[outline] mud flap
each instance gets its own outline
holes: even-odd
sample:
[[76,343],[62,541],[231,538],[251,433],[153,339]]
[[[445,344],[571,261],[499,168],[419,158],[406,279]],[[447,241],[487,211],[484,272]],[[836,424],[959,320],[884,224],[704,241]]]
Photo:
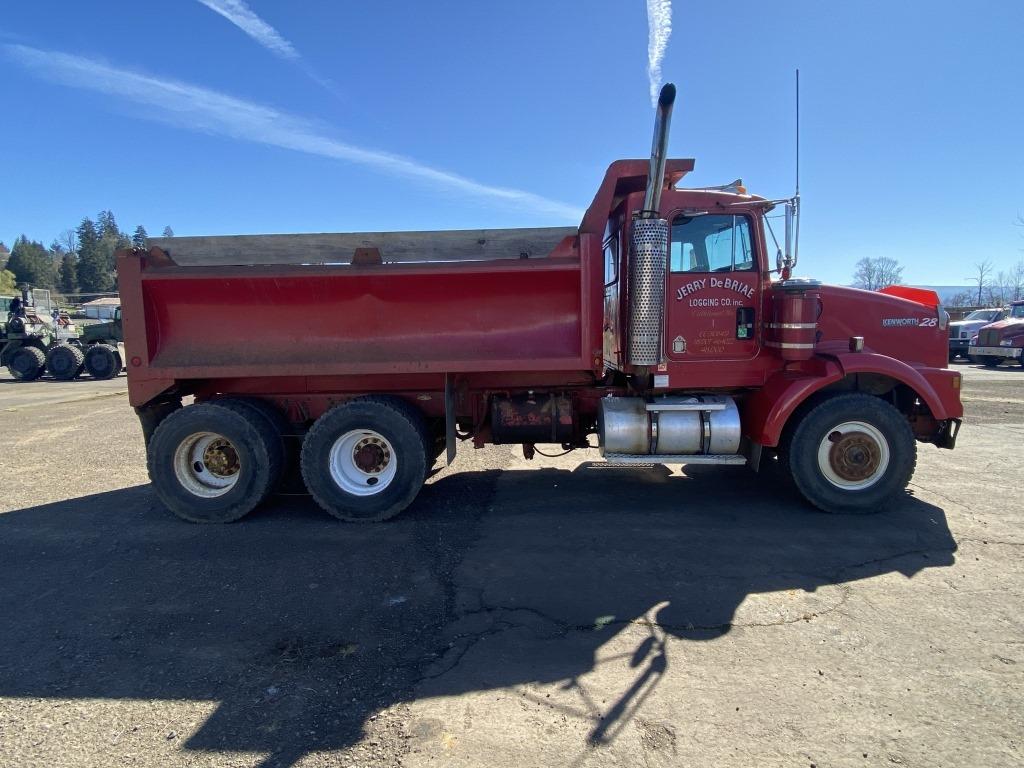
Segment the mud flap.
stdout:
[[449,467],[455,459],[457,447],[456,442],[456,420],[454,383],[451,374],[445,373],[445,382],[444,400],[445,410],[445,431],[446,462]]
[[954,417],[943,422],[937,435],[934,442],[939,448],[953,449],[963,420]]

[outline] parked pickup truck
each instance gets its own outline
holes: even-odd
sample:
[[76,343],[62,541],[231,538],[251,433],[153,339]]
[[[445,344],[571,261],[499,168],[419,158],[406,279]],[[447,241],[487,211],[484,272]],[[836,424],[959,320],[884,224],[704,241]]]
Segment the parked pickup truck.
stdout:
[[1005,359],[1013,359],[1024,365],[1022,354],[1024,347],[1024,300],[1012,302],[1007,316],[1003,319],[985,326],[979,331],[977,343],[970,351],[972,356],[987,367],[996,367]]
[[977,335],[981,328],[987,325],[1004,319],[1010,311],[1006,308],[987,308],[973,311],[961,320],[949,322],[949,360],[953,361],[959,356],[968,356],[970,340]]

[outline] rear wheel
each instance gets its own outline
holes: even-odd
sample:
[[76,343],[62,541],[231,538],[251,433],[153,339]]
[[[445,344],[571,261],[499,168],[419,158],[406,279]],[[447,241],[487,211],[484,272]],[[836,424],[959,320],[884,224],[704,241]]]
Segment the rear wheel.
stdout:
[[42,350],[32,346],[23,346],[14,351],[11,355],[8,362],[8,369],[13,378],[22,381],[32,381],[38,379],[43,373],[45,369],[46,357]]
[[93,344],[86,352],[84,358],[85,369],[93,378],[101,380],[112,378],[119,375],[123,364],[118,350],[109,344]]
[[275,408],[269,404],[256,398],[234,397],[216,399],[213,403],[239,413],[254,422],[261,422],[261,430],[274,439],[268,440],[268,449],[271,454],[271,466],[276,468],[272,483],[272,490],[278,486],[289,459],[284,437],[289,425],[283,415]]
[[320,417],[306,436],[301,450],[301,469],[306,486],[318,504],[335,517],[348,521],[381,521],[397,515],[413,501],[421,488],[429,468],[428,451],[429,437],[421,414],[402,400],[384,397],[369,397],[353,400],[335,407]]
[[225,523],[240,519],[267,498],[280,471],[279,438],[255,412],[205,402],[174,411],[159,424],[148,445],[148,469],[156,493],[168,508],[182,519],[202,523]]
[[78,376],[83,368],[84,358],[82,350],[75,346],[65,343],[61,343],[50,348],[46,356],[46,370],[54,378],[60,380],[71,380]]
[[869,513],[879,511],[902,493],[912,477],[916,462],[916,442],[906,418],[891,404],[874,396],[852,393],[824,398],[804,413],[787,434],[781,451],[794,483],[807,500],[823,511],[837,513]]

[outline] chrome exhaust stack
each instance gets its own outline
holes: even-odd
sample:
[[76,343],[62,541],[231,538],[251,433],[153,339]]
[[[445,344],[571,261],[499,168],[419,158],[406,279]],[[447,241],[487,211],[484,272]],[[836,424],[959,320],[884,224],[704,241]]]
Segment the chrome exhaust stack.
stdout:
[[668,136],[672,110],[676,94],[675,86],[670,83],[662,88],[658,103],[646,191],[642,210],[634,217],[630,240],[629,293],[630,305],[628,347],[628,363],[634,366],[656,366],[662,362],[662,335],[669,236],[669,221],[660,217],[659,208],[664,183]]
[[641,215],[647,218],[658,218],[660,200],[664,183],[668,138],[672,112],[676,95],[676,88],[671,82],[662,87],[659,98],[652,144],[647,186]]

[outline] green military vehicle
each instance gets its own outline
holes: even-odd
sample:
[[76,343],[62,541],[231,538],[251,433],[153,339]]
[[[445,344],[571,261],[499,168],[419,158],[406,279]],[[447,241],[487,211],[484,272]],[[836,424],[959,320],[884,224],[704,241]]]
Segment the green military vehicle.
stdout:
[[[0,365],[6,366],[13,377],[21,381],[34,381],[46,373],[58,380],[73,380],[84,371],[96,379],[109,379],[119,375],[123,367],[123,337],[120,308],[116,309],[113,321],[86,326],[81,333],[66,314],[50,309],[48,291],[35,291],[23,284],[21,297],[0,297],[0,317],[6,317],[6,323],[0,323]],[[34,293],[40,293],[45,296],[37,301]]]
[[119,375],[124,366],[123,345],[123,332],[121,310],[119,306],[115,311],[114,319],[107,322],[85,326],[79,338],[84,354],[83,364],[86,372],[95,379],[109,379]]
[[47,314],[47,308],[37,307],[31,288],[27,285],[21,285],[21,296],[0,298],[0,316],[6,319],[0,325],[0,365],[6,366],[16,380],[27,381],[38,379],[46,369],[47,355],[51,349],[62,343],[61,336],[71,339],[75,328],[70,325],[71,331],[57,332],[53,318]]

